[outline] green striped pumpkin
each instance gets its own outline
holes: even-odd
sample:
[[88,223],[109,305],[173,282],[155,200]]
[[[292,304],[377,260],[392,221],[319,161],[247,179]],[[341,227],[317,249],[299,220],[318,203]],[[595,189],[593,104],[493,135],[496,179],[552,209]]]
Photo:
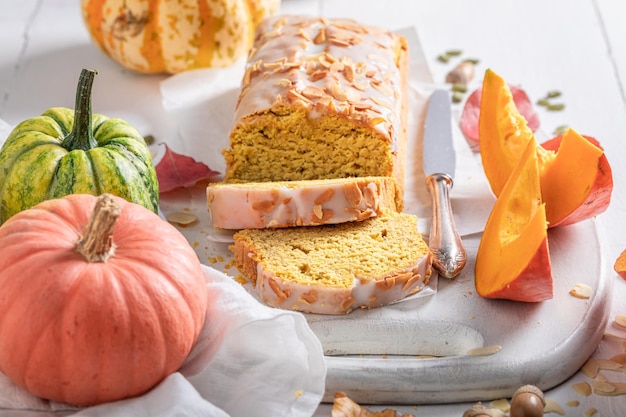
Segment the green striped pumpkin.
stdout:
[[23,121],[11,132],[0,150],[0,223],[4,223],[8,218],[45,200],[59,198],[69,194],[84,194],[99,195],[105,193],[113,194],[157,212],[159,195],[156,171],[149,151],[143,138],[138,131],[125,121],[91,113],[91,90],[96,72],[84,69],[81,73],[77,89],[75,110],[59,107],[46,110],[42,115]]

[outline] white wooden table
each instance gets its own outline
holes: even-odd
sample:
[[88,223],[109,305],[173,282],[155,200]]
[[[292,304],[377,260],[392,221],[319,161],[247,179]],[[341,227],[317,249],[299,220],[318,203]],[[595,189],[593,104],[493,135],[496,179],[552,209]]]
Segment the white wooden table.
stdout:
[[[561,90],[566,108],[561,112],[549,112],[538,108],[543,130],[550,133],[558,126],[568,124],[581,133],[596,137],[602,144],[612,165],[615,187],[611,207],[598,218],[608,279],[613,280],[613,298],[608,331],[619,333],[612,325],[613,316],[626,313],[626,283],[612,272],[613,262],[626,245],[626,114],[626,26],[622,23],[626,17],[626,3],[616,0],[531,0],[521,1],[473,0],[387,0],[283,0],[282,12],[325,15],[331,17],[352,17],[364,22],[396,29],[412,26],[416,28],[429,66],[436,82],[442,82],[450,66],[437,61],[438,54],[451,49],[462,49],[466,55],[479,59],[477,84],[485,68],[492,67],[510,83],[522,86],[534,102],[551,90]],[[164,137],[175,136],[176,125],[161,106],[159,84],[166,76],[142,76],[125,71],[100,53],[90,41],[81,18],[78,0],[0,0],[0,118],[11,124],[27,119],[52,106],[73,107],[75,82],[82,67],[100,68],[101,77],[93,90],[99,113],[124,118],[141,131]],[[570,385],[585,378],[580,373],[570,380],[548,392],[547,396],[562,405],[567,415],[580,416],[590,407],[597,407],[599,416],[626,416],[626,397],[582,397],[574,393]],[[461,416],[468,404],[394,407],[417,416]],[[603,339],[593,357],[607,358],[624,352],[625,347]],[[108,82],[123,83],[124,95],[111,95],[103,86]],[[330,405],[321,405],[315,416],[330,416]],[[578,400],[581,405],[574,407],[565,405],[571,400]],[[371,406],[376,411],[385,406]]]

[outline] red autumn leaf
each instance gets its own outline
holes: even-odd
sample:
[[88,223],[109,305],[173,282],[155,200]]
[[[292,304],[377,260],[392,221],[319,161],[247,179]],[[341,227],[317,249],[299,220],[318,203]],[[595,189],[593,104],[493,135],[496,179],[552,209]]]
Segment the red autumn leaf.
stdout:
[[191,157],[179,154],[173,151],[164,143],[165,149],[165,153],[155,167],[157,176],[159,183],[159,192],[167,192],[179,188],[186,188],[193,187],[198,181],[211,178],[220,174],[219,172],[212,170],[206,165],[193,159]]
[[[476,150],[479,143],[479,124],[480,104],[482,92],[481,87],[472,93],[467,99],[462,112],[460,122],[460,128],[468,141]],[[527,94],[521,88],[514,86],[509,86],[516,106],[521,115],[525,118],[529,126],[534,133],[539,127],[540,123],[539,118],[533,107]]]

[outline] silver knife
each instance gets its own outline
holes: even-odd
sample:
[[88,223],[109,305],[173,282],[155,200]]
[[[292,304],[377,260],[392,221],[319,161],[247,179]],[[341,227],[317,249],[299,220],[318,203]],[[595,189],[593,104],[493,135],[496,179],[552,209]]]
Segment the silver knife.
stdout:
[[433,255],[433,265],[441,275],[447,278],[453,278],[458,275],[465,265],[466,261],[466,252],[461,239],[456,229],[449,197],[449,192],[453,185],[453,180],[455,169],[455,156],[451,125],[451,105],[448,90],[436,90],[430,96],[424,128],[423,149],[423,166],[427,183],[432,199],[433,214],[429,240],[429,246]]

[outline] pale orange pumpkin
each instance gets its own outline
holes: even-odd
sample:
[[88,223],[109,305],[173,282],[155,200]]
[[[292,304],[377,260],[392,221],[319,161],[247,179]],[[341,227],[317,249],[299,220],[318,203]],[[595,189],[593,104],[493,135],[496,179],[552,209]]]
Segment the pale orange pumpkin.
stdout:
[[145,73],[175,73],[198,68],[227,66],[246,54],[252,45],[255,29],[263,18],[278,11],[281,0],[181,0],[177,1],[155,0],[81,0],[83,18],[92,39],[101,50],[126,68]]
[[188,355],[198,336],[206,317],[207,291],[201,266],[195,252],[177,229],[144,207],[107,194],[99,196],[73,194],[59,199],[49,200],[13,216],[0,228],[0,369],[17,385],[42,398],[78,405],[91,405],[136,396],[146,392],[179,368]]

